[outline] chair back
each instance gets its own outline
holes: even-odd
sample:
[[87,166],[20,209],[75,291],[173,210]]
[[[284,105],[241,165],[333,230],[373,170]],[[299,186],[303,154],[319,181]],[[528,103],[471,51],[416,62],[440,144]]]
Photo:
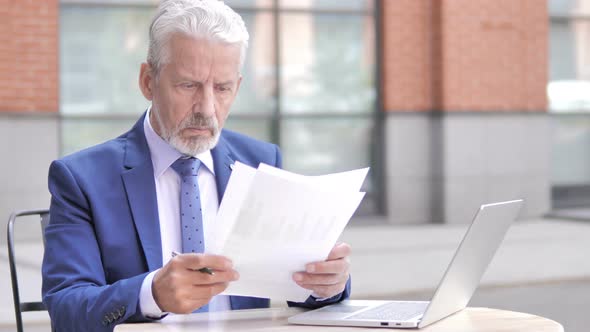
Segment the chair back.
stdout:
[[22,312],[37,311],[45,311],[46,309],[45,305],[40,301],[34,302],[21,302],[20,298],[17,273],[14,244],[15,239],[14,234],[14,226],[17,220],[20,222],[26,220],[30,222],[30,218],[19,218],[19,217],[39,215],[40,220],[41,231],[43,235],[43,244],[45,248],[44,228],[49,224],[49,210],[30,210],[12,213],[8,221],[7,238],[9,262],[11,277],[15,313],[17,329],[18,332],[23,332]]

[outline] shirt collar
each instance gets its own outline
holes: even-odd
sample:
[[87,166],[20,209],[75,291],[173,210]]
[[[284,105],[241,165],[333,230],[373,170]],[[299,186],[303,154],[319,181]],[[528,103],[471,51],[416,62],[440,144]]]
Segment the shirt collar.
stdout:
[[[150,122],[151,106],[150,106],[147,111],[144,121],[144,131],[147,143],[150,151],[154,172],[155,178],[159,178],[176,160],[183,156],[181,153],[160,137],[154,130]],[[195,156],[194,157],[200,160],[203,165],[214,175],[213,159],[210,150],[208,150]]]

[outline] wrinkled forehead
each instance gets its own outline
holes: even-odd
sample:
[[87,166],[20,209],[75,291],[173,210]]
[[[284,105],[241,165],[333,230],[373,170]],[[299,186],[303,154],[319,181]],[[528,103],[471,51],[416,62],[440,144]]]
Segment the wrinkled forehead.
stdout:
[[240,67],[240,45],[228,43],[198,36],[190,36],[178,33],[172,36],[168,45],[168,58],[167,65],[174,69],[178,74],[194,76],[202,79],[203,75],[208,76],[212,75],[216,77],[227,77],[239,75]]

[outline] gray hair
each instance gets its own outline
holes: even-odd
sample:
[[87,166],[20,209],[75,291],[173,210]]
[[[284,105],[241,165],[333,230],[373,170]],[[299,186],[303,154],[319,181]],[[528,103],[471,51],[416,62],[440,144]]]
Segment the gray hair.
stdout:
[[163,65],[167,63],[169,54],[166,50],[168,41],[173,33],[183,33],[189,36],[201,37],[230,44],[240,44],[240,71],[243,66],[248,45],[249,35],[242,18],[222,1],[214,0],[163,0],[160,4],[150,26],[149,37],[149,46],[147,60],[157,74]]

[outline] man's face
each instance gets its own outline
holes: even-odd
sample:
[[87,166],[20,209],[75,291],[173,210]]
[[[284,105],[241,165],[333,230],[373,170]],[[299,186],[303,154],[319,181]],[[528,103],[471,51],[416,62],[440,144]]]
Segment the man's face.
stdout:
[[141,68],[140,85],[146,98],[153,101],[150,120],[153,128],[162,138],[183,154],[195,155],[213,148],[216,144],[240,85],[240,46],[191,37],[176,33],[170,40],[167,49],[169,61],[160,68],[157,78],[149,65],[143,64]]

